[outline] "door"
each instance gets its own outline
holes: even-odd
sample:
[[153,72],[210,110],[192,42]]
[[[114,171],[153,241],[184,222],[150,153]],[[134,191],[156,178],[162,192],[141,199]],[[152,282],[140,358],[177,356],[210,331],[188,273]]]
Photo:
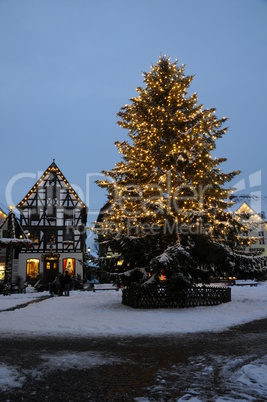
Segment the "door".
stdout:
[[48,282],[52,282],[58,275],[58,260],[56,259],[46,259],[45,262],[45,277]]

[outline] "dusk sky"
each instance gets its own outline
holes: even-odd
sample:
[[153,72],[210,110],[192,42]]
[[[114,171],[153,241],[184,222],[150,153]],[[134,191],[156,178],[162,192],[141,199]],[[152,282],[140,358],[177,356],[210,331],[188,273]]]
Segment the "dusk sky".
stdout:
[[218,117],[227,116],[229,129],[223,139],[218,141],[215,155],[229,160],[221,166],[224,171],[241,169],[242,173],[232,184],[237,184],[242,194],[257,192],[267,196],[266,118],[267,105],[267,0],[111,0],[0,0],[0,122],[1,144],[0,173],[0,207],[6,212],[11,201],[15,205],[23,198],[44,170],[54,161],[89,208],[88,224],[90,224],[105,201],[105,192],[92,183],[99,178],[100,171],[112,169],[120,157],[113,142],[127,140],[127,131],[117,126],[117,112],[136,94],[136,87],[143,85],[142,71],[150,71],[151,64],[156,64],[160,55],[170,56],[172,62],[178,59],[178,65],[185,64],[185,74],[196,74],[190,89],[198,93],[198,101],[206,108],[216,107]]

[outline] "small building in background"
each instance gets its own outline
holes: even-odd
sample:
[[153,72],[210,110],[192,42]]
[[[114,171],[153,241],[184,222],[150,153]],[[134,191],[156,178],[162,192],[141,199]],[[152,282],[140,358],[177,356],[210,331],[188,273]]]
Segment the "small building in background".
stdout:
[[3,290],[4,294],[8,295],[12,289],[12,284],[17,284],[19,289],[24,288],[24,283],[23,279],[19,276],[18,269],[18,258],[20,252],[24,249],[32,245],[32,241],[28,239],[28,237],[23,230],[18,220],[13,211],[14,207],[10,205],[10,211],[0,226],[1,233],[0,242],[0,248],[5,250],[5,257],[4,264],[1,275],[4,286]]
[[[0,281],[4,281],[5,275],[5,267],[6,253],[6,249],[2,246],[0,244]],[[5,223],[5,222],[7,215],[0,207],[0,228],[1,226],[0,233],[0,238],[3,237],[7,237],[7,223]],[[3,224],[3,228],[2,226]]]
[[242,236],[246,236],[250,237],[255,238],[255,243],[251,244],[247,249],[247,252],[257,254],[263,258],[263,265],[267,267],[267,247],[266,243],[267,239],[267,223],[265,218],[265,214],[263,211],[260,213],[255,212],[253,208],[246,202],[243,202],[239,207],[234,213],[238,218],[243,220],[251,229],[246,232],[242,233]]

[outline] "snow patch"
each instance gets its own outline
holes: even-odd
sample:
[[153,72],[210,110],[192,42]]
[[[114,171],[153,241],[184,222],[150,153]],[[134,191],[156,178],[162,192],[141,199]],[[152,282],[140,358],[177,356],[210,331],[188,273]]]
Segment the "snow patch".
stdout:
[[0,363],[0,390],[2,391],[6,391],[9,389],[21,387],[25,379],[25,377],[20,375],[22,374],[14,367],[6,365],[7,364]]

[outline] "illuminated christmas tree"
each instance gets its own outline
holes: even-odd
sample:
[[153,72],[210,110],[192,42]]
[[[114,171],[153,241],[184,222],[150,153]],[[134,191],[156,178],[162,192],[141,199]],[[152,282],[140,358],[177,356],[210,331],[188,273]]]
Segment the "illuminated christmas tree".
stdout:
[[[128,272],[124,280],[139,282],[157,280],[161,276],[170,280],[174,278],[183,283],[189,283],[195,276],[196,263],[210,266],[216,259],[218,271],[222,268],[216,258],[211,258],[216,245],[217,254],[219,247],[224,258],[224,271],[232,269],[235,258],[232,250],[242,249],[251,239],[241,239],[242,222],[237,221],[228,211],[230,206],[229,197],[232,190],[227,185],[240,171],[225,173],[219,167],[227,159],[214,157],[213,152],[216,146],[216,141],[226,133],[227,129],[224,125],[226,118],[218,119],[214,109],[203,109],[202,105],[197,103],[197,94],[188,92],[194,76],[185,76],[184,67],[164,56],[151,69],[149,73],[144,73],[144,88],[137,87],[138,96],[130,99],[130,103],[121,108],[118,114],[120,126],[128,131],[129,140],[115,143],[122,157],[112,170],[103,172],[108,179],[97,182],[99,186],[106,189],[108,194],[108,203],[96,227],[100,244],[111,251],[111,258],[107,259],[101,258],[102,265],[111,267],[117,272]],[[206,246],[207,264],[199,250],[199,243]]]

